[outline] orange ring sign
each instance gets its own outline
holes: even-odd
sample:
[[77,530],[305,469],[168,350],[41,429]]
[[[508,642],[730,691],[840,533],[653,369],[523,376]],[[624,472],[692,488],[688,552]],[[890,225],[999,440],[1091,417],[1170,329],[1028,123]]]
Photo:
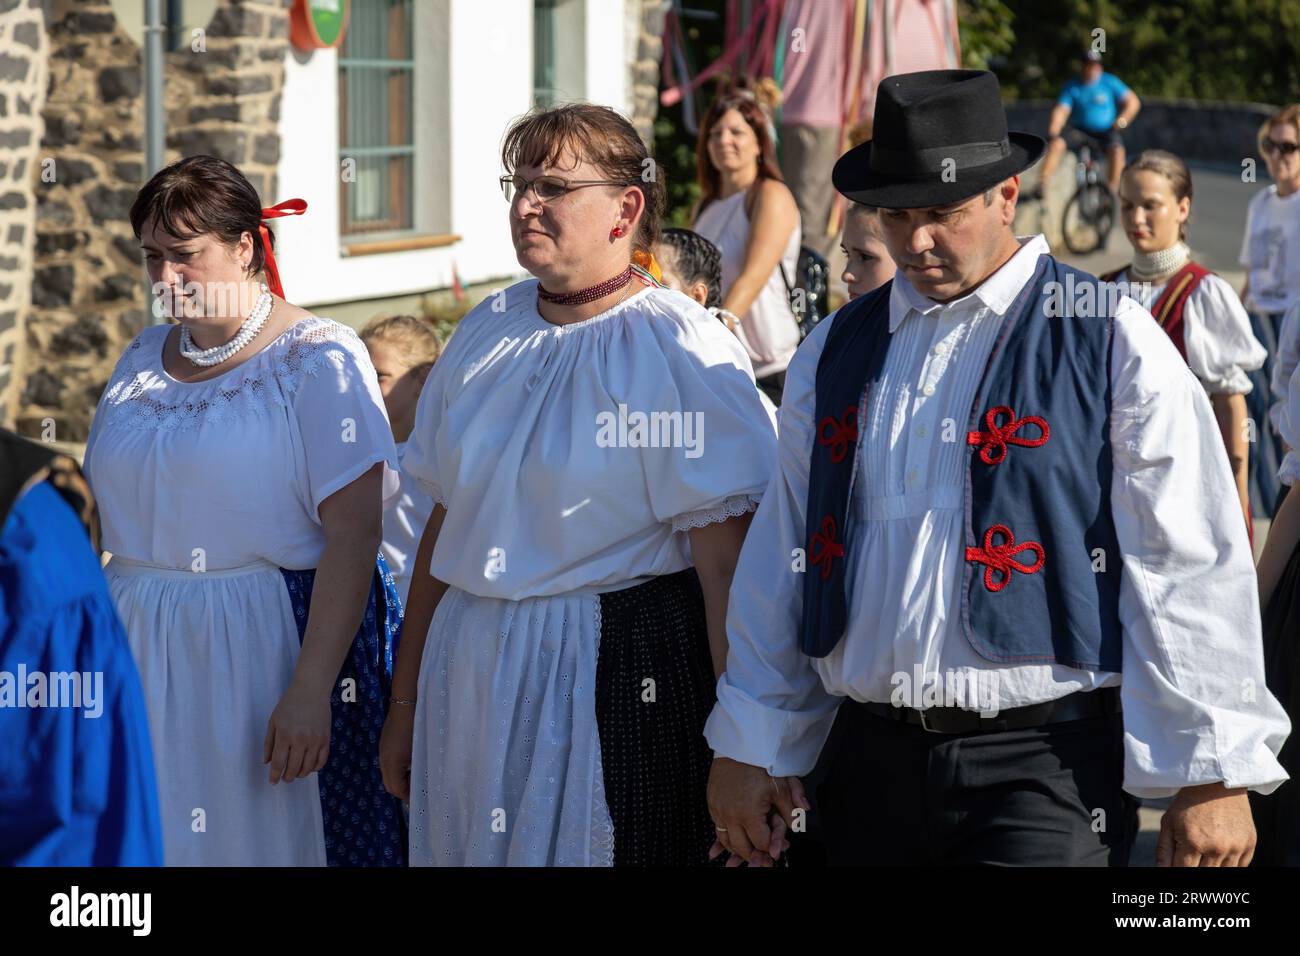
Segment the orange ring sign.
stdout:
[[295,0],[290,15],[290,42],[296,49],[307,50],[337,47],[341,44],[346,32],[349,10],[349,0]]

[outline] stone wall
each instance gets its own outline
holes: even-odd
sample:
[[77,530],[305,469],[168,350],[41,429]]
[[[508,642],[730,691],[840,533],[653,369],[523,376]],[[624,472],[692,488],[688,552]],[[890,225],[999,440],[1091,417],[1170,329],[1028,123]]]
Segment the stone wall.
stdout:
[[[1244,159],[1255,159],[1257,177],[1262,180],[1268,177],[1256,145],[1256,135],[1261,124],[1276,108],[1265,104],[1245,103],[1213,103],[1188,100],[1142,99],[1143,107],[1132,126],[1123,133],[1128,154],[1131,158],[1144,149],[1157,148],[1171,151],[1186,161],[1240,169]],[[1006,110],[1010,128],[1045,135],[1053,101],[1042,100],[1007,103]]]
[[[144,178],[142,52],[120,27],[109,3],[102,0],[52,0],[49,27],[50,77],[40,169],[35,184],[37,202],[36,253],[23,395],[18,417],[19,431],[34,435],[43,419],[52,418],[61,441],[84,441],[97,400],[122,349],[150,320],[141,257],[127,214]],[[277,127],[288,31],[287,1],[224,0],[206,28],[189,37],[190,47],[165,54],[166,162],[203,152],[239,165],[267,202],[273,201],[280,147]]]
[[634,126],[645,142],[653,147],[653,127],[658,108],[658,88],[663,50],[663,33],[665,17],[670,5],[669,0],[628,0],[629,28],[629,115]]
[[0,0],[0,425],[13,428],[24,353],[23,331],[31,301],[31,274],[36,206],[32,185],[36,168],[47,77],[46,58],[48,48],[41,0]]

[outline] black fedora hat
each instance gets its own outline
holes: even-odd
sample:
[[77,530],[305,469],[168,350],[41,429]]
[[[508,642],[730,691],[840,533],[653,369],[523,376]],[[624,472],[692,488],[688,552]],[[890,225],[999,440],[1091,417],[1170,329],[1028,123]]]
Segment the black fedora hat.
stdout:
[[942,70],[886,76],[877,90],[872,139],[846,152],[835,164],[832,179],[835,188],[849,199],[867,205],[886,208],[919,208],[952,204],[978,194],[1035,164],[1046,148],[1044,139],[1029,133],[1008,132],[997,79],[988,71]]

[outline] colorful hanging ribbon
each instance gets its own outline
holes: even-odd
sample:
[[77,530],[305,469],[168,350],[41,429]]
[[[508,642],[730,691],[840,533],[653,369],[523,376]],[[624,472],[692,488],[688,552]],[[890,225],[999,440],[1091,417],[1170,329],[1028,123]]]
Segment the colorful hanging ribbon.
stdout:
[[302,215],[307,209],[307,202],[296,197],[262,209],[259,229],[264,255],[267,283],[272,293],[283,299],[284,293],[277,264],[274,255],[267,224],[268,220],[294,215]]

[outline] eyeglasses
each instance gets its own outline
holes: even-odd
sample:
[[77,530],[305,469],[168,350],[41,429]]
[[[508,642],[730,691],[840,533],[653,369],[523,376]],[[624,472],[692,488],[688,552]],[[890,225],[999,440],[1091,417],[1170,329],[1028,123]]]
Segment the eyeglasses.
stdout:
[[598,180],[573,181],[553,176],[543,176],[530,180],[518,175],[502,175],[499,179],[504,198],[512,203],[517,194],[525,193],[531,188],[537,202],[543,204],[560,199],[571,191],[589,186],[600,185],[625,186],[630,184],[621,181]]
[[1267,153],[1278,153],[1284,156],[1289,156],[1300,150],[1300,144],[1293,142],[1281,142],[1266,138],[1262,144],[1263,151]]

